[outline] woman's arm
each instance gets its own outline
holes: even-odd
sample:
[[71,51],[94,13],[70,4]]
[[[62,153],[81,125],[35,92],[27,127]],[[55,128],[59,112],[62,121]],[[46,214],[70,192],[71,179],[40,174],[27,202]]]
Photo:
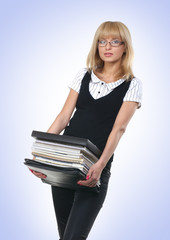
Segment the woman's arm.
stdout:
[[75,108],[78,97],[78,93],[72,89],[70,89],[70,92],[63,107],[61,111],[58,115],[55,120],[50,127],[47,132],[50,133],[59,134],[67,125],[70,120],[72,114]]
[[[59,134],[67,125],[75,108],[78,96],[78,93],[75,91],[71,89],[69,94],[63,107],[61,111],[58,115],[55,120],[50,127],[47,132],[50,133]],[[40,178],[46,178],[46,175],[43,174],[39,172],[31,170],[31,172],[35,175]],[[35,158],[36,157],[32,158],[35,159]]]
[[125,131],[127,126],[129,122],[136,110],[138,105],[136,102],[123,102],[118,114],[111,132],[110,133],[105,147],[100,158],[96,164],[95,164],[90,168],[85,181],[79,181],[78,183],[85,186],[94,187],[99,179],[102,171],[113,154],[118,144],[120,139]]

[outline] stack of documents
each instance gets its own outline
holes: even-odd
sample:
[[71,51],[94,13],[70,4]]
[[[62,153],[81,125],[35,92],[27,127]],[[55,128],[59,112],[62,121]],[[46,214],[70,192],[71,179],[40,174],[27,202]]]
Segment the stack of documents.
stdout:
[[[25,163],[30,169],[41,172],[47,176],[44,180],[43,178],[42,181],[56,186],[67,187],[70,183],[70,188],[74,188],[77,187],[77,181],[81,179],[85,179],[89,169],[93,164],[97,162],[99,158],[101,153],[99,149],[92,143],[87,139],[74,137],[63,135],[59,135],[42,132],[37,131],[33,131],[32,136],[36,139],[32,146],[32,153],[35,160],[25,159]],[[96,184],[99,186],[100,183]]]

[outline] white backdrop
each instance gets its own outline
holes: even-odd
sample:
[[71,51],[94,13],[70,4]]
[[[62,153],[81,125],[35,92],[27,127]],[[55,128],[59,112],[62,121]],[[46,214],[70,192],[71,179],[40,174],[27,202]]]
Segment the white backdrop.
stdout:
[[75,76],[79,69],[85,66],[86,58],[90,48],[95,31],[101,23],[108,20],[115,21],[121,21],[127,25],[131,32],[135,51],[134,71],[136,76],[142,80],[144,90],[142,108],[137,111],[131,122],[116,151],[108,193],[104,206],[99,215],[89,236],[89,240],[103,239],[112,240],[168,240],[170,233],[169,222],[170,218],[169,203],[170,199],[169,186],[170,179],[169,174],[169,124],[170,120],[168,100],[169,94],[169,43],[170,39],[169,30],[169,5],[168,0],[157,1],[151,0],[137,1],[133,0],[116,2],[109,0],[80,1],[76,0],[69,1],[45,0],[7,0],[0,2],[0,66],[1,92],[0,96],[1,116],[1,173],[0,238],[6,240],[38,240],[57,239],[58,236],[49,185],[43,184],[29,172],[23,163],[25,157],[31,157],[31,147],[33,140],[31,136],[32,130],[46,131],[60,110],[69,91],[68,84]]

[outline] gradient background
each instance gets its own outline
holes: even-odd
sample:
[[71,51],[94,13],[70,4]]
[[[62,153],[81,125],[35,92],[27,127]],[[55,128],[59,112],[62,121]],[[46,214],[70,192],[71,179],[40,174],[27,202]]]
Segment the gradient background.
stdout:
[[0,239],[5,240],[50,240],[58,239],[58,236],[49,185],[43,184],[28,171],[23,162],[25,157],[31,157],[31,147],[33,140],[31,136],[32,130],[46,131],[60,110],[69,91],[68,84],[74,77],[81,67],[85,67],[86,57],[90,48],[95,31],[101,23],[108,20],[124,22],[131,31],[135,53],[134,72],[143,82],[144,91],[142,108],[137,111],[131,122],[116,151],[107,198],[90,234],[88,239],[93,240],[105,239],[110,240],[168,240],[170,236],[170,211],[169,204],[170,200],[169,185],[170,180],[169,173],[170,161],[169,144],[169,85],[170,72],[169,61],[169,43],[170,39],[169,24],[169,15],[170,5],[168,1],[147,0],[141,1],[131,0],[127,1],[91,0],[82,1],[32,0],[5,0],[0,2],[0,72],[1,140],[1,172]]

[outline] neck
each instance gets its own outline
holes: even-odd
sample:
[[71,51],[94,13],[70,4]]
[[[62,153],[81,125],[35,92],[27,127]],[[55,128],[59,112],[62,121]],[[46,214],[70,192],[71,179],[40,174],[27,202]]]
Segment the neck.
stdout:
[[101,74],[111,81],[115,81],[118,80],[122,73],[121,70],[121,62],[119,61],[117,62],[113,63],[115,64],[111,63],[105,62],[103,67],[101,71]]
[[121,69],[121,59],[118,59],[120,60],[113,62],[115,63],[111,62],[104,62],[103,70],[109,73],[112,73],[113,74]]

